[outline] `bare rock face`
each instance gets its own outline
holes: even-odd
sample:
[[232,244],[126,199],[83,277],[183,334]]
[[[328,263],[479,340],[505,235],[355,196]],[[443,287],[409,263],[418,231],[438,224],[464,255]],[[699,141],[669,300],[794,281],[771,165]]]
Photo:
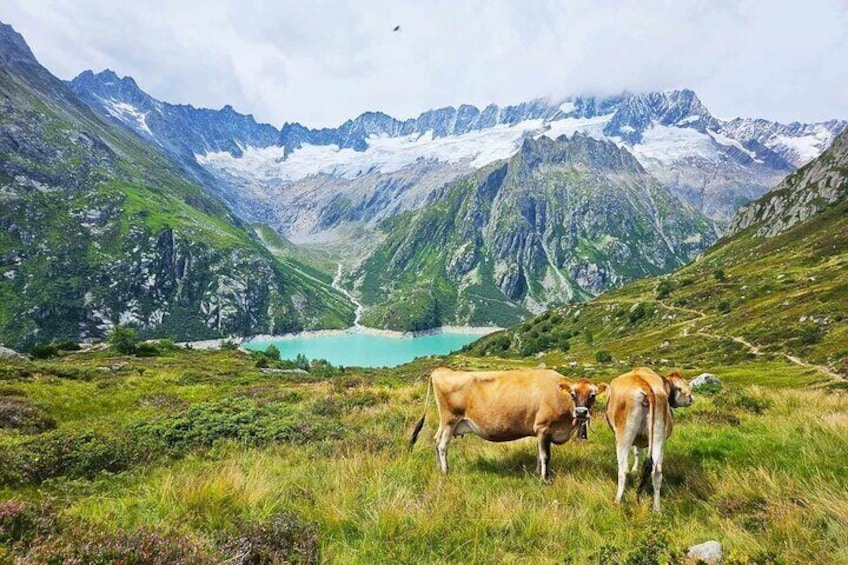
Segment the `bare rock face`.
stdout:
[[698,562],[704,562],[710,564],[719,563],[723,558],[723,553],[721,544],[717,541],[711,540],[690,547],[687,554],[689,558]]
[[836,138],[832,146],[818,158],[789,176],[773,190],[757,200],[740,209],[730,226],[727,234],[732,236],[756,225],[756,235],[762,237],[773,237],[808,219],[829,205],[845,197],[848,192],[848,129]]
[[709,373],[702,373],[695,378],[690,381],[690,387],[695,390],[699,388],[706,387],[721,387],[722,385],[721,381],[713,374]]
[[0,346],[0,360],[17,360],[23,358],[23,356],[15,351],[6,347]]

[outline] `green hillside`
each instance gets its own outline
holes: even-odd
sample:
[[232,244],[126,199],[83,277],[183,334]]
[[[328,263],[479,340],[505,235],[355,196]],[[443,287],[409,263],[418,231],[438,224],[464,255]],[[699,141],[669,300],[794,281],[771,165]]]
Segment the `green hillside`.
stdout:
[[[790,358],[797,362],[826,366],[828,371],[848,376],[848,201],[845,197],[829,204],[821,203],[821,212],[771,237],[760,235],[765,220],[751,223],[744,231],[718,243],[697,260],[667,276],[642,280],[605,294],[588,303],[553,310],[508,331],[484,339],[472,346],[473,352],[512,356],[541,354],[556,362],[574,359],[593,363],[597,350],[608,350],[614,359],[629,365],[656,362],[671,366],[712,359],[735,360]],[[557,350],[554,342],[567,340],[568,353]],[[845,172],[837,166],[832,172],[835,179],[844,178]],[[848,134],[844,132],[833,147],[843,147]],[[834,162],[829,152],[822,156],[823,162]],[[765,202],[775,197],[770,193],[762,197]]]
[[135,324],[146,335],[189,339],[234,334],[283,332],[308,327],[344,327],[353,319],[352,307],[346,298],[315,277],[306,277],[271,255],[251,232],[168,159],[128,130],[99,119],[60,81],[39,65],[21,37],[6,25],[0,33],[0,197],[0,341],[18,348],[53,339],[102,338],[113,323]]

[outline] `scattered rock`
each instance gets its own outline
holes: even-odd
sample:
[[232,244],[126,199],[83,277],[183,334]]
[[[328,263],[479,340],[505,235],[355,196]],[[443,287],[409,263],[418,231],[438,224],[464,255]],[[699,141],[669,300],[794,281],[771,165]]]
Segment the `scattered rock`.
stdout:
[[665,341],[663,341],[661,345],[661,348],[667,348],[670,346],[670,342],[667,340]]
[[709,386],[712,387],[721,387],[722,385],[721,381],[714,374],[708,373],[703,373],[691,380],[689,384],[692,389],[696,389]]
[[0,346],[0,359],[5,360],[18,360],[23,358],[23,356],[15,351],[6,347]]
[[578,366],[578,362],[574,361],[571,361],[569,364],[570,367],[576,367]]
[[260,372],[264,374],[309,374],[308,371],[301,369],[287,369],[265,368],[260,368]]
[[711,564],[718,563],[723,559],[722,545],[717,541],[711,540],[689,547],[687,555],[690,559],[697,560]]
[[542,362],[537,365],[536,369],[546,369],[546,364],[543,362]]

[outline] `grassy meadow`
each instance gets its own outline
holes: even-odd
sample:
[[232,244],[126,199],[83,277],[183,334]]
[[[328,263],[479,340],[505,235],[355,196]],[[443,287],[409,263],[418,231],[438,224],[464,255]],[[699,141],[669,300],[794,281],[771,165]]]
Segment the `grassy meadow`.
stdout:
[[566,353],[555,350],[544,357],[511,359],[458,355],[443,359],[422,359],[397,369],[371,370],[322,368],[309,374],[273,372],[281,364],[231,350],[208,352],[172,348],[151,357],[123,356],[110,351],[68,353],[48,360],[1,362],[0,383],[0,562],[41,563],[412,563],[680,563],[686,547],[712,538],[722,541],[731,563],[848,563],[848,401],[842,385],[816,369],[797,365],[776,354],[755,355],[726,364],[679,364],[688,377],[709,369],[726,383],[722,390],[697,395],[693,408],[677,410],[675,432],[667,445],[662,515],[651,514],[647,498],[637,501],[631,484],[622,506],[613,504],[616,466],[612,435],[598,411],[588,442],[572,442],[554,448],[551,483],[545,485],[535,474],[535,447],[532,440],[493,445],[471,436],[452,442],[450,476],[437,472],[433,442],[435,408],[430,405],[424,435],[410,455],[405,450],[411,428],[423,410],[425,376],[439,363],[461,368],[533,366],[543,361],[567,374],[585,374],[603,382],[627,369],[620,362],[596,363],[589,347]]

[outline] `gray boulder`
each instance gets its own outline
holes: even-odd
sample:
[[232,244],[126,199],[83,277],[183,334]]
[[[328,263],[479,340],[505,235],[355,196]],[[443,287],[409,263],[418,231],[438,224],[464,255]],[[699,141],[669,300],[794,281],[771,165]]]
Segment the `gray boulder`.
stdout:
[[23,356],[15,351],[6,347],[0,346],[0,360],[18,360],[23,358]]
[[696,389],[709,386],[712,387],[721,387],[722,385],[721,381],[714,374],[708,373],[703,373],[691,380],[689,384],[692,389]]
[[722,545],[717,541],[711,540],[689,547],[687,555],[690,559],[697,560],[710,564],[718,563],[723,559]]

